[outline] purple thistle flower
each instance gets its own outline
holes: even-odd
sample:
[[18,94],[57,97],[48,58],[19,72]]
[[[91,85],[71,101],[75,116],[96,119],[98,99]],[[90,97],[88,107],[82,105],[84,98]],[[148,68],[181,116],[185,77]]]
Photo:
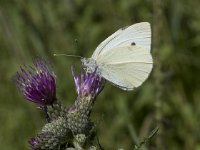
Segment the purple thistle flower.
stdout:
[[56,99],[56,76],[54,72],[55,71],[51,71],[48,66],[46,61],[42,59],[37,59],[33,61],[34,67],[24,65],[24,67],[21,67],[21,73],[17,72],[17,77],[16,79],[17,85],[22,94],[25,98],[26,99],[40,105],[40,106],[51,105]]
[[102,91],[104,84],[105,83],[103,78],[102,78],[96,73],[97,69],[97,67],[93,73],[88,73],[84,71],[82,71],[80,75],[74,75],[73,67],[72,69],[72,75],[74,76],[74,80],[76,88],[76,91],[79,97],[91,96],[93,99]]

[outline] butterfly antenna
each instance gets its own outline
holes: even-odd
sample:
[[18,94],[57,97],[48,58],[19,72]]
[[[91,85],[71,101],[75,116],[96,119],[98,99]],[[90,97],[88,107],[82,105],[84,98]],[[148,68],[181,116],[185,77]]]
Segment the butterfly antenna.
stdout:
[[[62,54],[52,54],[55,56],[63,56],[70,57],[83,58],[83,57],[78,55],[74,55]],[[74,41],[76,44],[77,47],[78,45],[78,39],[75,39]]]
[[63,56],[70,57],[83,58],[82,56],[74,55],[61,54],[53,54],[53,56]]

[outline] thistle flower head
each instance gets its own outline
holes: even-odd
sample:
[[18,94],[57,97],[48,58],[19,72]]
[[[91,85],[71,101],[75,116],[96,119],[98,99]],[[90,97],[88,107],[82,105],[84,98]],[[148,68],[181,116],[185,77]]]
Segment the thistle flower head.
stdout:
[[46,61],[42,59],[37,59],[33,61],[34,66],[33,67],[24,65],[24,67],[21,67],[21,72],[17,72],[17,76],[16,81],[18,87],[22,94],[25,98],[26,99],[35,103],[41,106],[49,105],[53,103],[56,99],[56,76],[54,72],[49,68]]
[[76,88],[76,91],[79,97],[90,96],[94,99],[101,91],[103,88],[104,83],[104,79],[102,78],[96,73],[97,69],[97,67],[94,72],[90,73],[89,73],[82,71],[80,75],[74,75],[73,67],[72,69],[72,74],[74,77],[75,84]]

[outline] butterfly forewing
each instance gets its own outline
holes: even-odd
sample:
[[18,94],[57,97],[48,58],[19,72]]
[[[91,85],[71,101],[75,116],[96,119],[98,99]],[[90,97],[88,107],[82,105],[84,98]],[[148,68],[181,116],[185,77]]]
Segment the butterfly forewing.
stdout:
[[134,45],[141,46],[145,48],[150,51],[151,45],[151,31],[150,24],[147,22],[141,22],[143,23],[138,23],[125,28],[122,28],[120,29],[110,36],[99,45],[96,49],[92,56],[93,59],[97,59],[99,56],[100,55],[104,53],[108,53],[109,50],[113,48],[127,46]]

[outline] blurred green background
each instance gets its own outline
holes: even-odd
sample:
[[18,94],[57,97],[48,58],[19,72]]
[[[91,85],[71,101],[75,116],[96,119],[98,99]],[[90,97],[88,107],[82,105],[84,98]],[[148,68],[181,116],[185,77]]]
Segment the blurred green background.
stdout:
[[126,0],[61,0],[57,1],[49,0],[0,0],[0,150],[24,150],[29,149],[27,141],[30,137],[35,136],[44,124],[43,115],[35,105],[24,100],[15,85],[14,78],[16,72],[22,64],[31,64],[32,59],[38,56],[50,59],[53,63],[56,69],[57,77],[57,94],[60,100],[69,107],[73,102],[76,97],[73,80],[70,70],[71,65],[80,65],[80,60],[75,58],[63,57],[54,57],[52,53],[60,53],[80,55],[86,57],[90,57],[97,45],[109,35],[121,27],[143,21],[147,21],[152,24],[153,34],[153,46],[152,50],[153,56],[155,62],[153,71],[147,81],[140,87],[134,91],[128,92],[123,91],[107,83],[105,88],[97,98],[92,114],[93,120],[97,123],[99,140],[103,148],[108,149],[115,149],[120,148],[133,149],[134,145],[149,135],[153,128],[160,126],[158,134],[148,143],[144,149],[171,150],[200,150],[200,2],[196,0]]

